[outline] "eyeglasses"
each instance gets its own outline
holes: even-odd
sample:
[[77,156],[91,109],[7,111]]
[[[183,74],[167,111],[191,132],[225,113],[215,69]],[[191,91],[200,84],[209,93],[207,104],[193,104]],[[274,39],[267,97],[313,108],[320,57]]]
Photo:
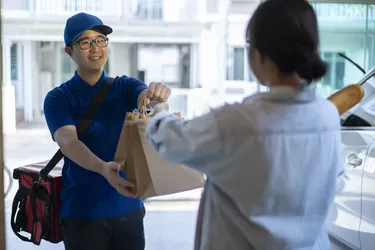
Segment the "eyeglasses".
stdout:
[[81,50],[86,50],[91,48],[94,42],[99,48],[103,48],[108,46],[108,38],[106,37],[98,37],[94,39],[84,38],[73,43],[71,44],[73,45],[77,43]]

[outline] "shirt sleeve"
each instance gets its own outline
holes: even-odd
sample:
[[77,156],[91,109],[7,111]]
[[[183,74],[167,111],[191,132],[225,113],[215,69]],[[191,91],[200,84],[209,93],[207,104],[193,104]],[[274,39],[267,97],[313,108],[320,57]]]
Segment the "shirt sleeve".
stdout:
[[[335,154],[337,155],[338,163],[335,165],[337,166],[336,169],[337,177],[340,178],[345,175],[345,171],[344,160],[343,160],[341,155],[341,151],[340,147],[338,147],[337,151],[339,151]],[[340,145],[341,141],[341,139],[338,144],[339,145]]]
[[125,90],[127,102],[129,106],[129,109],[132,110],[136,109],[138,104],[138,98],[141,92],[148,88],[148,86],[146,84],[139,80],[135,78],[131,77],[124,77]]
[[207,174],[209,174],[213,171],[215,171],[213,162],[217,159],[218,155],[222,154],[222,141],[214,115],[211,112],[205,115],[188,121],[184,121],[167,112],[161,112],[156,115],[149,121],[146,133],[148,139],[163,158],[169,161],[185,165]]
[[51,134],[53,141],[54,139],[54,133],[60,128],[64,126],[71,125],[76,125],[71,113],[69,101],[64,94],[59,92],[54,89],[48,93],[44,101],[44,113],[46,122]]

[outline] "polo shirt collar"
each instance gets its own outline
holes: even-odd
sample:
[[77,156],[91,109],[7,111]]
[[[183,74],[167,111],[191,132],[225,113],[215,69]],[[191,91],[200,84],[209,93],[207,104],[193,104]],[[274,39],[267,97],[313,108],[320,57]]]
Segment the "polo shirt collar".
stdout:
[[78,74],[76,70],[74,74],[74,75],[70,82],[71,82],[72,86],[77,89],[88,90],[96,90],[104,83],[108,81],[108,77],[105,73],[104,70],[100,78],[96,84],[92,86],[84,81]]

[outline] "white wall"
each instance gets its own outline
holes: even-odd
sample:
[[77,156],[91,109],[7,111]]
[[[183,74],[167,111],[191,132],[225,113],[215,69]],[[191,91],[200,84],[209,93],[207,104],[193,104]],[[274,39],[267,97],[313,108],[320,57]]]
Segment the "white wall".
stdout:
[[38,44],[38,48],[37,53],[40,54],[40,69],[41,71],[50,72],[52,78],[51,79],[51,83],[45,83],[41,81],[40,83],[39,83],[42,88],[45,88],[44,84],[45,85],[49,85],[50,90],[52,87],[60,85],[61,83],[58,72],[61,70],[60,66],[62,66],[58,62],[59,58],[58,53],[60,53],[61,47],[60,43],[51,42],[50,47],[48,48],[41,49],[39,45]]
[[138,69],[146,71],[145,80],[146,83],[149,83],[153,81],[160,81],[164,82],[175,81],[179,81],[179,51],[177,46],[169,45],[171,46],[154,46],[140,47],[139,50],[138,65]]
[[230,7],[229,12],[231,14],[244,14],[248,16],[250,16],[253,11],[255,10],[259,3],[259,0],[250,1],[248,0],[246,1],[241,1],[232,3]]
[[57,43],[51,42],[48,48],[46,48],[46,47],[42,49],[38,43],[38,46],[37,53],[40,53],[40,66],[41,70],[48,71],[56,71],[57,69],[56,61],[57,59],[57,50],[61,49],[60,48]]
[[37,118],[41,115],[40,112],[40,103],[41,99],[40,92],[40,83],[39,79],[40,65],[41,58],[39,53],[35,42],[26,41],[22,43],[23,50],[23,54],[22,61],[23,59],[22,71],[23,77],[22,75],[23,83],[22,81],[23,92],[25,117],[25,121],[31,121],[35,118]]
[[37,46],[37,42],[31,42],[31,52],[32,62],[35,62],[31,69],[32,86],[32,90],[33,100],[32,98],[33,104],[33,112],[34,118],[40,118],[42,114],[41,113],[40,106],[39,106],[41,98],[45,97],[41,97],[40,88],[39,89],[40,81],[40,67],[42,59],[42,55],[38,52]]
[[198,83],[201,87],[210,89],[216,87],[219,81],[218,69],[219,67],[219,57],[218,52],[219,48],[218,33],[218,28],[217,26],[210,29],[208,28],[202,32],[202,34],[200,38],[200,42],[198,48]]
[[29,6],[29,2],[33,1],[35,0],[3,0],[2,2],[2,6],[4,9],[15,10],[28,10]]
[[109,52],[109,70],[108,74],[113,77],[125,75],[138,78],[138,59],[137,54],[138,49],[136,44],[118,43],[110,43]]
[[228,38],[227,43],[232,46],[245,46],[245,39],[246,29],[248,21],[248,19],[247,15],[232,15],[229,17],[228,28]]
[[131,64],[133,63],[130,57],[130,48],[131,44],[117,43],[112,43],[108,46],[110,46],[109,65],[109,74],[112,76],[130,75],[131,73]]
[[13,83],[15,87],[16,103],[16,108],[23,108],[24,104],[23,87],[23,81],[24,83],[23,76],[23,47],[21,42],[17,42],[17,69],[18,67],[17,74],[18,72],[17,80],[12,80],[12,84]]
[[[198,0],[164,0],[164,20],[169,22],[169,21],[173,22],[174,21],[190,21],[196,19],[198,13],[197,8],[199,7],[197,4]],[[203,2],[207,0],[199,0],[199,2]]]

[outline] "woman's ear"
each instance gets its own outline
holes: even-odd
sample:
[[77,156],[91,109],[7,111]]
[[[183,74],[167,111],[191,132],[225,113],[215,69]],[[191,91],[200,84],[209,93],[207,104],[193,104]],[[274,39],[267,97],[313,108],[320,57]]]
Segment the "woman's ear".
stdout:
[[254,59],[255,59],[260,63],[262,64],[265,63],[266,59],[266,55],[265,57],[263,54],[262,55],[258,49],[254,49],[253,54],[254,52]]

